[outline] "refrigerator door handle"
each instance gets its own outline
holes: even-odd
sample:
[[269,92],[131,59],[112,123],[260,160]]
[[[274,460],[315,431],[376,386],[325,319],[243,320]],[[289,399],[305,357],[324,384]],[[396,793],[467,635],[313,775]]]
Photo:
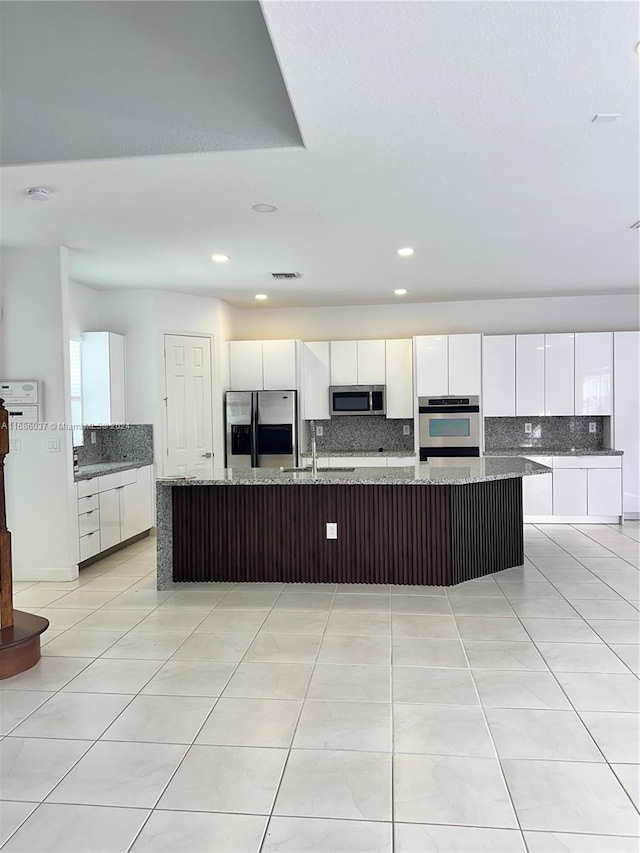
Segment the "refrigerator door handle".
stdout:
[[258,447],[258,392],[252,392],[252,403],[251,410],[252,414],[251,419],[252,424],[251,449],[251,464],[254,469],[258,467],[259,450]]

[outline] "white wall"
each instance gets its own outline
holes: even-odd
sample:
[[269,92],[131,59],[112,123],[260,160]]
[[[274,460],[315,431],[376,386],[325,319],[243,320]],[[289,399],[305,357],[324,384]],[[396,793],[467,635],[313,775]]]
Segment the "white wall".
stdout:
[[223,393],[228,387],[228,359],[226,342],[231,335],[231,308],[218,299],[151,290],[115,290],[97,291],[76,283],[71,284],[71,327],[79,336],[82,332],[106,330],[124,335],[126,339],[127,409],[129,423],[150,423],[154,425],[154,455],[158,473],[162,473],[161,463],[165,408],[163,333],[202,334],[211,336],[213,340],[214,412],[214,453],[218,459],[224,458],[223,411],[222,403]]
[[[68,423],[70,419],[68,359],[69,322],[68,311],[68,282],[66,276],[66,249],[30,249],[7,248],[2,250],[0,273],[2,279],[3,319],[0,337],[1,379],[36,379],[41,381],[43,392],[42,421],[49,424]],[[31,431],[12,431],[12,438],[20,441],[20,452],[11,452],[5,463],[8,526],[12,533],[14,577],[18,580],[69,580],[77,576],[77,518],[74,495],[71,431],[50,429]],[[52,438],[60,439],[60,452],[47,452],[47,441]]]
[[236,310],[233,315],[233,340],[295,338],[307,340],[365,339],[405,337],[422,334],[483,332],[487,334],[541,332],[633,330],[639,327],[640,302],[637,295],[618,296],[568,297],[530,299],[511,299],[381,305],[283,309],[268,308]]

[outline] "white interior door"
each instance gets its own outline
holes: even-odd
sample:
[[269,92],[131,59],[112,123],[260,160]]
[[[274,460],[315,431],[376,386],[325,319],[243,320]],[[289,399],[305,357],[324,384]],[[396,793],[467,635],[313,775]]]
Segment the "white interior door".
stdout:
[[167,445],[164,460],[164,474],[168,476],[204,469],[213,465],[212,384],[211,343],[209,338],[203,337],[166,334],[165,339],[165,356]]

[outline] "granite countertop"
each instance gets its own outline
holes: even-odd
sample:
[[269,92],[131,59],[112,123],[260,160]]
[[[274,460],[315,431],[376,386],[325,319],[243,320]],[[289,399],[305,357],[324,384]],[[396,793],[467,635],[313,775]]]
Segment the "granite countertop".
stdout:
[[153,464],[153,460],[136,460],[132,459],[116,462],[104,462],[85,465],[80,467],[79,471],[74,474],[74,481],[76,482],[93,478],[99,476],[142,467],[145,467]]
[[[405,451],[385,451],[371,450],[349,451],[324,451],[318,450],[317,455],[320,458],[349,457],[372,457],[377,456],[382,458],[415,457],[415,452],[411,450]],[[309,458],[313,455],[309,450],[301,453],[301,458]]]
[[603,448],[594,450],[573,448],[533,447],[521,447],[519,448],[510,448],[498,450],[485,450],[484,456],[489,457],[533,456],[619,456],[623,455],[623,451],[607,448]]
[[412,485],[464,485],[472,483],[515,478],[546,473],[552,470],[546,466],[519,457],[481,458],[466,459],[440,459],[425,463],[397,468],[362,467],[350,471],[328,470],[315,475],[310,471],[285,472],[278,469],[210,469],[183,477],[169,478],[158,478],[158,486],[232,485],[321,485],[325,484]]

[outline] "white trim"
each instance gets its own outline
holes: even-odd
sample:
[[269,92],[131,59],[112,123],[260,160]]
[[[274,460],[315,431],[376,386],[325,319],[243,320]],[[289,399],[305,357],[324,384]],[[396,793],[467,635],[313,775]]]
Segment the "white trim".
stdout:
[[[32,582],[64,582],[77,580],[79,576],[78,565],[65,568],[48,568],[44,567],[34,568],[20,568],[14,567],[13,572],[13,580],[15,583]],[[40,608],[27,608],[31,610]]]
[[621,516],[531,516],[525,515],[523,520],[525,524],[567,524],[571,525],[576,524],[582,525],[589,524],[621,524]]

